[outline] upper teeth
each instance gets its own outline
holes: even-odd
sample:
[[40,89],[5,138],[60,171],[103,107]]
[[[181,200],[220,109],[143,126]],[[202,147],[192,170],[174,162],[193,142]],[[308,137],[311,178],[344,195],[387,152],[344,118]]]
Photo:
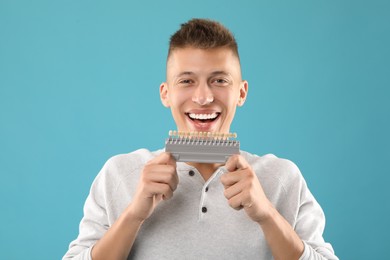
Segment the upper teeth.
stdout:
[[214,119],[216,118],[218,114],[217,113],[207,114],[200,114],[190,113],[189,116],[190,118],[195,119]]

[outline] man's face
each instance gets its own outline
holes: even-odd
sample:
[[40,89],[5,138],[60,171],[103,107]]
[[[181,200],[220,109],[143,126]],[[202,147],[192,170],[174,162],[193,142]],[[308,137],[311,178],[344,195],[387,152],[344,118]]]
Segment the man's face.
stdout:
[[181,49],[177,49],[172,52],[167,63],[167,82],[161,84],[160,89],[160,95],[162,102],[166,107],[170,107],[172,114],[177,126],[177,130],[189,132],[195,131],[200,132],[214,132],[229,133],[231,124],[235,113],[236,107],[243,105],[247,94],[248,84],[246,81],[242,81],[239,60],[229,48],[219,48],[203,50],[195,48],[188,47]]

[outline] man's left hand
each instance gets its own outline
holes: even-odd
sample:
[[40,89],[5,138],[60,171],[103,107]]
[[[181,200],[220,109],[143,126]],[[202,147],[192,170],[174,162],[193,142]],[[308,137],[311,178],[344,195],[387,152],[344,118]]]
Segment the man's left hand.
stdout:
[[234,209],[239,210],[244,209],[249,217],[254,221],[260,223],[270,216],[271,212],[272,204],[267,198],[257,177],[247,161],[240,155],[233,155],[227,160],[225,167],[228,172],[221,176],[221,181],[225,189],[224,195],[227,199],[230,206]]

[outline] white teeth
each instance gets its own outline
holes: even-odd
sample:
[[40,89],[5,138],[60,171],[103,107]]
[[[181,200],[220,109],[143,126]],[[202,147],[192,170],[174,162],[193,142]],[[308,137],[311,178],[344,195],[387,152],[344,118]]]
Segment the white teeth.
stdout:
[[189,116],[191,119],[199,119],[203,120],[208,119],[215,119],[218,115],[217,113],[207,114],[200,114],[190,113]]

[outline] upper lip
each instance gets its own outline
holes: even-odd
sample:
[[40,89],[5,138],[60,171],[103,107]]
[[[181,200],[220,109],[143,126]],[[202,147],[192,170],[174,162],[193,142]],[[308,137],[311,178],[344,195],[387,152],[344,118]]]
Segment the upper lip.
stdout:
[[211,114],[215,113],[219,114],[220,112],[215,110],[205,109],[192,109],[194,110],[190,110],[185,113],[188,114]]

